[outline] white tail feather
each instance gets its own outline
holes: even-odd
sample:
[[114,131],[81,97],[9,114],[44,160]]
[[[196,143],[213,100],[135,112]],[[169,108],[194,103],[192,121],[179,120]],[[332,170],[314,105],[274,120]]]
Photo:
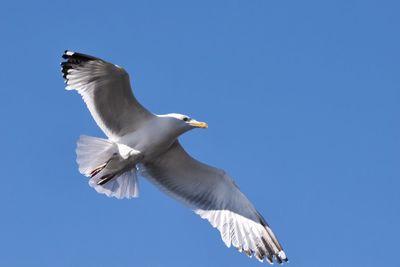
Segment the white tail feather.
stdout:
[[[102,193],[110,197],[115,197],[119,199],[138,197],[139,192],[138,187],[138,180],[135,166],[128,170],[126,167],[129,162],[122,158],[117,144],[108,140],[94,137],[86,136],[82,135],[78,141],[76,150],[77,156],[77,162],[79,166],[79,171],[84,175],[91,178],[89,181],[89,185],[95,189],[98,193]],[[103,184],[99,184],[100,179],[105,174],[109,175],[112,174],[113,178]]]
[[76,153],[77,155],[77,161],[79,168],[80,173],[90,178],[92,171],[108,161],[112,156],[113,154],[118,152],[118,146],[114,143],[105,139],[94,137],[82,135],[79,139],[77,143]]
[[125,172],[102,185],[98,184],[99,179],[96,177],[91,178],[89,181],[89,185],[95,189],[99,193],[105,194],[109,197],[115,197],[119,199],[128,198],[135,198],[139,196],[138,180],[137,178],[136,169],[132,169],[132,170]]

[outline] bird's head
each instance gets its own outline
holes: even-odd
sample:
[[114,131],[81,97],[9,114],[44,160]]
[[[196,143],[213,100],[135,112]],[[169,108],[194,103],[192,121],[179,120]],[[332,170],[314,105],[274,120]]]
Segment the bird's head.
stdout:
[[184,132],[190,130],[194,128],[208,128],[208,124],[207,123],[198,121],[186,115],[174,113],[170,113],[172,114],[161,115],[161,117],[167,118],[167,119],[175,124],[175,127],[177,127],[183,130]]

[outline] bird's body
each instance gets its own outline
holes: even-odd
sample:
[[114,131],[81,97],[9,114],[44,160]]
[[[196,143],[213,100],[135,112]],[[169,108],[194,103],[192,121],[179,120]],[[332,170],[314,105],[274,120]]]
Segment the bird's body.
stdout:
[[155,115],[143,107],[135,98],[130,87],[128,74],[120,67],[94,57],[69,51],[62,56],[66,61],[62,63],[62,70],[68,89],[78,90],[96,122],[109,139],[81,136],[77,145],[77,162],[81,173],[90,178],[89,183],[97,192],[118,198],[130,198],[138,196],[138,175],[146,177],[163,191],[192,208],[198,215],[207,220],[220,231],[222,239],[228,247],[232,245],[250,256],[254,255],[261,261],[265,258],[269,263],[287,261],[284,251],[264,219],[224,171],[202,163],[189,156],[179,143],[178,137],[193,128],[208,128],[207,123],[199,122],[185,115],[173,113],[164,115]]
[[136,131],[127,134],[115,140],[116,143],[123,144],[141,152],[144,161],[155,157],[165,152],[177,139],[180,135],[190,129],[180,125],[180,122],[170,117],[156,115],[144,124]]

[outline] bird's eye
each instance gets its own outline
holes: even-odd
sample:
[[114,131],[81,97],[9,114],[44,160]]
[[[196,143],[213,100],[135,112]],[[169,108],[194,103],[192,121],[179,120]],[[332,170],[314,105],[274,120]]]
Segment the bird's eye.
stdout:
[[190,118],[188,117],[184,117],[183,120],[184,121],[186,122],[190,120]]

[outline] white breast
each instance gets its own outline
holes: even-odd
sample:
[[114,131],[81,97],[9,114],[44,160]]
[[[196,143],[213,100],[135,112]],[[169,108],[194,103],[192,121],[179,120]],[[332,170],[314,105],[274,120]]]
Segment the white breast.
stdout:
[[127,134],[115,141],[119,144],[126,146],[140,152],[144,157],[152,157],[166,151],[169,147],[176,139],[179,135],[178,130],[172,125],[166,121],[157,117],[153,118],[155,119],[150,120],[136,131]]

